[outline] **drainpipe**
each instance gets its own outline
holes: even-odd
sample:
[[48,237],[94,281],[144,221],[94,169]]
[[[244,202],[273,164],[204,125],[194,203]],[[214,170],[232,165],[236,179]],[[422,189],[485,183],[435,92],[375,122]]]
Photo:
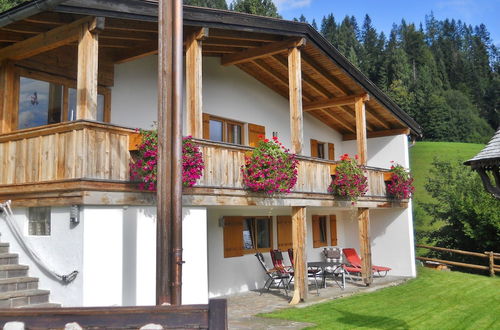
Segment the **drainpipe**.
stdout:
[[15,7],[7,11],[0,14],[0,28],[12,23],[19,21],[44,11],[49,11],[63,2],[68,0],[37,0],[26,4]]

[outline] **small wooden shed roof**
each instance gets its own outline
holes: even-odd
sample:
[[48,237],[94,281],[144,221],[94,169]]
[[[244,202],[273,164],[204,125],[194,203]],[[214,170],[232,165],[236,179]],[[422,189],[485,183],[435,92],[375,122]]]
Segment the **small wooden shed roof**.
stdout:
[[488,143],[484,149],[480,151],[477,155],[472,158],[464,163],[464,164],[472,167],[473,169],[481,167],[500,166],[500,126],[496,133]]

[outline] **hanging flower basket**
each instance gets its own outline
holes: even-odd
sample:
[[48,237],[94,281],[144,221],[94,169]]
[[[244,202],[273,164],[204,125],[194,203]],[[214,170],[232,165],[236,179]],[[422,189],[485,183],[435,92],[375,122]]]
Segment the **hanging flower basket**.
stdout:
[[289,152],[275,136],[271,141],[260,136],[257,146],[250,154],[245,156],[245,163],[241,168],[243,179],[243,184],[250,190],[254,192],[262,192],[270,195],[275,194],[290,193],[297,181],[297,171],[298,161],[295,154]]
[[[156,191],[157,175],[158,145],[157,130],[138,130],[141,137],[141,141],[137,146],[137,153],[130,165],[130,180],[139,182],[139,189],[143,190],[152,191]],[[182,164],[183,168],[182,175],[182,182],[184,187],[190,187],[194,186],[196,182],[202,175],[204,167],[203,157],[199,147],[194,144],[191,136],[183,137],[182,152]]]
[[[386,180],[386,190],[389,196],[398,199],[407,199],[411,197],[415,189],[413,185],[414,180],[409,171],[406,170],[403,166],[399,164],[391,165],[391,172],[388,172],[388,180]],[[384,174],[384,180],[385,178],[385,172]]]
[[348,154],[344,154],[336,165],[334,173],[332,176],[332,181],[328,187],[328,191],[336,196],[349,198],[354,203],[360,197],[365,195],[368,189],[367,179],[361,166],[357,165],[357,154],[354,158],[350,158]]

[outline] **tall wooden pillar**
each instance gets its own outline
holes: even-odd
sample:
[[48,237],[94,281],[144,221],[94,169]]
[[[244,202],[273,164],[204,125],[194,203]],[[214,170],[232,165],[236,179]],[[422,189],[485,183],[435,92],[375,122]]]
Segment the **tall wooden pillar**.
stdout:
[[182,301],[181,297],[182,287],[182,164],[182,97],[183,31],[182,4],[180,0],[160,0],[158,4],[158,29],[159,45],[158,54],[158,158],[157,181],[157,235],[156,300],[157,304],[165,304],[180,305]]
[[187,135],[190,135],[196,138],[203,138],[202,99],[202,40],[208,36],[208,28],[201,28],[187,37],[186,44],[186,104],[187,112],[186,116],[187,124]]
[[294,256],[294,293],[290,304],[293,305],[305,300],[307,296],[308,283],[306,257],[306,235],[307,231],[306,222],[306,207],[292,207],[292,236]]
[[104,27],[104,18],[100,17],[96,17],[92,21],[82,24],[78,42],[77,87],[77,119],[97,120],[97,96],[98,74],[98,34]]
[[288,62],[289,84],[290,124],[291,122],[291,152],[298,154],[302,154],[303,144],[303,118],[301,72],[301,52],[298,47],[294,47],[288,50]]
[[356,125],[357,147],[358,154],[359,158],[358,159],[358,163],[362,165],[366,165],[367,161],[367,144],[366,121],[366,115],[364,99],[363,97],[359,97],[355,99],[355,107]]
[[362,265],[362,275],[363,281],[368,287],[373,281],[373,277],[371,255],[370,237],[369,230],[370,225],[369,216],[369,209],[365,208],[358,208],[358,228],[360,245],[360,249]]
[[0,64],[0,133],[7,133],[17,128],[12,126],[14,126],[14,118],[15,116],[14,111],[17,110],[17,106],[13,103],[15,99],[16,101],[18,92],[17,88],[18,84],[15,80],[15,76],[14,67],[13,63],[9,61],[5,61]]

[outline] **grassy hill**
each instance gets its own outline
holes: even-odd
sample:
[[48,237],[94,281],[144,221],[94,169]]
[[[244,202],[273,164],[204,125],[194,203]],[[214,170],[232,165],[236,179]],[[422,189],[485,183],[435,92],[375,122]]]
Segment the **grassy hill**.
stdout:
[[417,240],[422,232],[426,231],[430,231],[441,225],[437,223],[433,225],[429,224],[431,220],[418,204],[420,202],[428,202],[433,199],[427,192],[424,187],[429,175],[429,171],[432,166],[434,159],[444,160],[461,164],[475,155],[485,146],[481,144],[461,143],[449,142],[418,142],[410,148],[410,161],[412,173],[415,179],[414,214],[415,227],[417,234]]

